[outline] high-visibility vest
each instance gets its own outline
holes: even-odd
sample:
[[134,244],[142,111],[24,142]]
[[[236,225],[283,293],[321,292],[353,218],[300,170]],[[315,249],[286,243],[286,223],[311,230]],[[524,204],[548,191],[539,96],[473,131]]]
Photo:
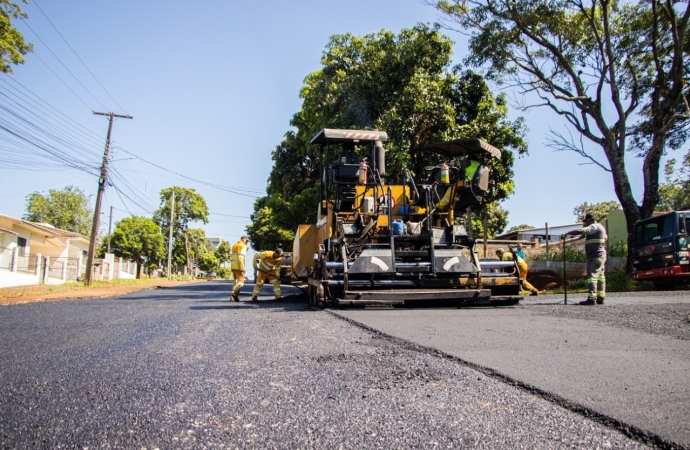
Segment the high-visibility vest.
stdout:
[[[479,161],[468,160],[465,169],[464,179],[458,180],[456,187],[448,187],[445,192],[444,196],[435,205],[438,210],[444,211],[448,208],[452,201],[454,206],[460,198],[460,191],[456,188],[460,188],[464,186],[471,186],[474,176],[480,165]],[[451,194],[454,197],[451,200]],[[454,190],[454,196],[452,194]]]
[[586,237],[585,244],[585,252],[588,259],[595,258],[602,254],[606,254],[605,244],[608,238],[605,227],[599,223],[594,223],[581,229],[582,237]]
[[247,249],[246,244],[241,240],[234,244],[232,248],[232,252],[230,256],[231,270],[244,270],[245,266],[245,260]]
[[528,267],[526,263],[523,258],[516,254],[514,255],[510,252],[504,252],[503,255],[502,260],[505,261],[511,261],[516,260],[518,267],[523,270],[527,270]]
[[264,251],[255,253],[253,262],[253,266],[259,270],[264,272],[271,273],[279,273],[282,262],[282,258],[273,258],[274,251]]
[[475,174],[481,164],[477,161],[473,160],[468,160],[465,169],[465,173],[464,180],[457,184],[462,185],[471,185]]

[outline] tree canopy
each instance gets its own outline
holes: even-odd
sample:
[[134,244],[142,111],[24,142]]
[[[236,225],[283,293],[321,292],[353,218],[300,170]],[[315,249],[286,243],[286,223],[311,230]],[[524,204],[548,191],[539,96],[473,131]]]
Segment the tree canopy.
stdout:
[[531,225],[525,224],[519,224],[521,225],[514,226],[509,228],[506,232],[507,233],[509,233],[515,231],[525,230],[534,229],[535,227]]
[[681,210],[690,209],[690,151],[688,151],[682,161],[680,168],[676,169],[676,165],[677,161],[674,159],[670,159],[665,166],[665,178],[666,182],[660,185],[660,200],[656,211]]
[[[208,208],[205,199],[193,189],[176,186],[164,189],[160,193],[161,205],[154,213],[153,220],[164,230],[169,230],[171,226],[171,209],[174,212],[172,221],[173,235],[173,248],[174,252],[179,245],[183,245],[185,264],[190,268],[192,260],[190,253],[188,234],[187,233],[190,223],[197,222],[208,223]],[[174,191],[174,210],[172,199]]]
[[[27,14],[23,12],[20,6],[16,3],[9,0],[0,0],[0,72],[7,73],[12,73],[11,65],[22,64],[24,61],[23,56],[33,50],[33,46],[29,43],[25,42],[23,35],[12,25],[12,19],[28,18]],[[23,0],[24,3],[28,3],[28,0]]]
[[111,252],[119,257],[130,258],[141,264],[145,258],[149,266],[157,265],[159,260],[165,258],[165,254],[164,237],[161,235],[159,227],[152,219],[139,216],[130,216],[116,222],[114,231],[111,236]]
[[481,214],[473,217],[472,222],[473,233],[475,237],[483,239],[486,230],[486,239],[493,239],[504,230],[508,223],[508,211],[501,207],[500,205],[493,203],[483,210]]
[[230,257],[232,252],[231,250],[231,246],[229,242],[222,239],[219,245],[216,249],[214,253],[218,261],[219,265],[222,264],[230,262]]
[[350,34],[332,35],[323,53],[321,69],[306,76],[300,96],[303,100],[302,108],[293,117],[291,123],[297,130],[288,132],[272,154],[274,163],[268,182],[267,197],[257,200],[248,230],[254,249],[263,249],[275,245],[290,247],[297,225],[315,221],[319,195],[320,165],[318,148],[308,143],[321,128],[376,129],[386,131],[389,138],[386,144],[387,182],[400,182],[406,167],[416,176],[424,166],[438,163],[441,157],[411,151],[430,143],[464,137],[479,137],[502,149],[503,159],[492,166],[498,186],[491,201],[500,200],[513,193],[512,170],[514,152],[526,153],[523,119],[509,121],[506,97],[493,94],[480,75],[451,65],[452,41],[440,32],[438,26],[419,25],[396,34],[386,30],[360,37]]
[[[527,101],[526,108],[548,107],[580,135],[570,139],[555,131],[549,144],[558,149],[575,151],[611,173],[616,194],[624,210],[629,232],[636,220],[650,216],[659,199],[658,186],[660,158],[667,149],[676,149],[685,142],[690,111],[685,95],[686,58],[689,49],[687,29],[690,16],[690,3],[667,0],[642,0],[620,3],[609,0],[557,0],[553,2],[465,0],[444,0],[432,2],[449,20],[458,24],[464,33],[470,33],[470,53],[465,63],[486,69],[486,75],[496,82],[509,84],[528,99],[537,98],[534,102]],[[626,152],[634,152],[643,159],[644,195],[639,206],[633,195],[625,162]],[[602,150],[602,156],[591,155],[578,137],[583,137]]]
[[620,204],[616,201],[611,201],[606,201],[598,203],[594,203],[590,204],[585,202],[575,208],[573,213],[576,217],[578,222],[583,222],[586,214],[591,212],[595,217],[598,222],[609,215],[612,210],[621,209]]
[[90,200],[80,188],[70,185],[60,190],[50,189],[47,195],[35,191],[26,197],[26,213],[21,218],[34,222],[48,223],[59,229],[81,234],[88,237],[91,233],[93,212],[90,207]]

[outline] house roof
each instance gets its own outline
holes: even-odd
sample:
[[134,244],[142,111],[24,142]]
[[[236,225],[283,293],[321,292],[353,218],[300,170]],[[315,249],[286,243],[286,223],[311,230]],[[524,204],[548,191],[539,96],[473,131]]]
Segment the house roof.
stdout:
[[[528,235],[546,235],[546,227],[539,227],[541,228],[524,229],[520,230],[516,230],[496,236],[495,239],[509,239],[515,237],[519,234]],[[549,234],[560,234],[560,231],[555,231],[558,230],[566,229],[570,230],[583,227],[579,222],[574,224],[570,224],[549,226]]]
[[83,239],[87,241],[90,240],[81,234],[59,229],[49,224],[45,223],[39,223],[27,221],[22,221],[25,223],[29,223],[36,227],[50,233],[54,233],[57,237],[73,239]]
[[10,234],[17,235],[17,233],[7,229],[0,227],[0,232],[2,232]]
[[[80,234],[60,229],[46,223],[38,223],[2,214],[0,214],[0,218],[3,218],[15,223],[20,224],[39,231],[43,233],[46,238],[78,239],[88,242],[89,238]],[[10,232],[16,234],[18,233]]]

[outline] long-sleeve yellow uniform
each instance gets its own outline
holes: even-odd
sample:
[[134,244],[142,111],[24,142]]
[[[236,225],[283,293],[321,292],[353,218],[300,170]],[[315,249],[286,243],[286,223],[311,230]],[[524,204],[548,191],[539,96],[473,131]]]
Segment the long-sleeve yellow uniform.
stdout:
[[239,294],[245,282],[245,261],[247,249],[247,246],[241,238],[237,243],[234,244],[231,250],[230,262],[234,280],[233,292],[231,297],[237,301],[239,301]]
[[538,292],[538,290],[526,280],[528,269],[526,262],[518,255],[514,255],[509,252],[504,252],[501,259],[504,261],[511,261],[516,260],[518,268],[519,278],[524,289],[532,292],[533,293]]
[[274,252],[272,251],[261,251],[263,252],[258,252],[254,255],[253,266],[257,271],[257,275],[254,288],[252,295],[252,300],[256,300],[261,290],[264,283],[267,279],[271,281],[274,289],[274,294],[276,299],[281,298],[280,279],[280,270],[282,262],[282,258],[273,258]]

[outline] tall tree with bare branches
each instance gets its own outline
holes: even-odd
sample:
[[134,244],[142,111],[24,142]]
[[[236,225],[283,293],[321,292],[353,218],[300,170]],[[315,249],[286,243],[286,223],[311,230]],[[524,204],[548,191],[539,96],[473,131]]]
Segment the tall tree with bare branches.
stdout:
[[[619,2],[608,0],[445,0],[428,2],[443,12],[449,23],[459,25],[459,31],[470,35],[470,53],[465,63],[486,69],[486,76],[499,83],[511,85],[527,98],[539,98],[524,108],[547,107],[561,117],[578,133],[573,137],[553,132],[548,144],[556,149],[575,151],[612,174],[616,196],[624,210],[629,232],[637,220],[651,216],[659,200],[660,159],[667,150],[679,148],[686,140],[690,108],[686,99],[688,67],[690,2],[686,1],[656,0],[641,0],[637,2]],[[634,198],[625,161],[626,152],[632,152],[643,159],[644,194],[640,203]],[[583,143],[586,139],[600,147],[603,154],[592,154]]]

